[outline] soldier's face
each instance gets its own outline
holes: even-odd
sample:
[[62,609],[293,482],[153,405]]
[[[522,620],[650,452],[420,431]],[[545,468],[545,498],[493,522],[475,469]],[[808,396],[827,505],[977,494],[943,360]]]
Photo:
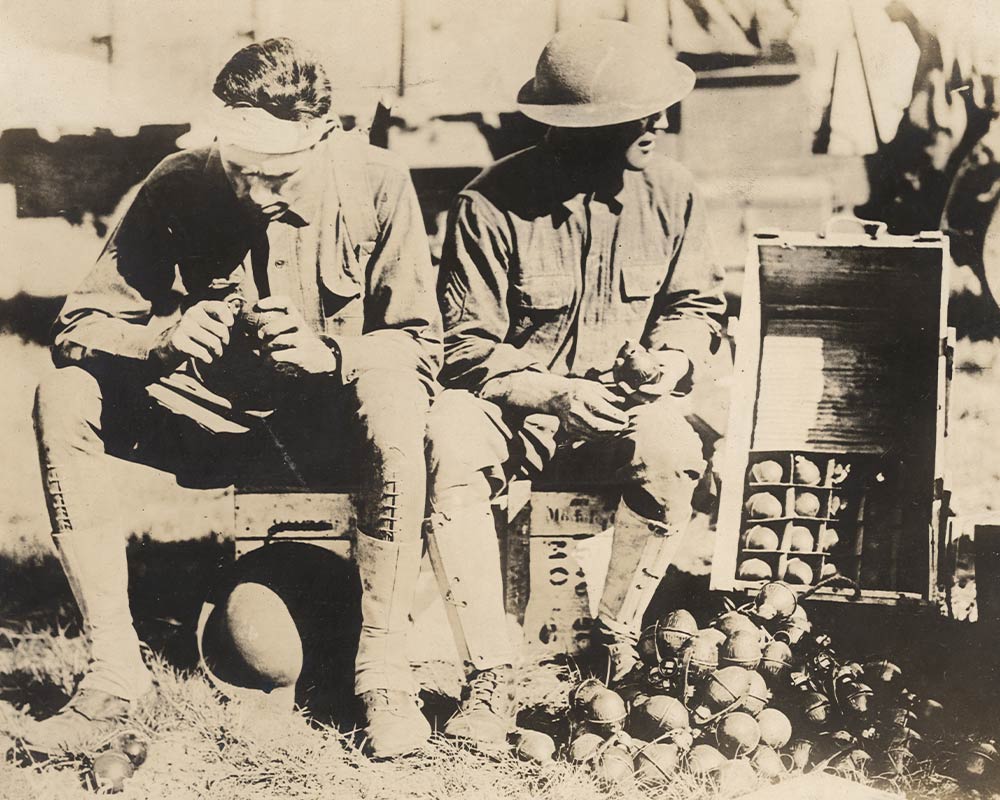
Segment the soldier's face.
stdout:
[[657,133],[668,129],[667,117],[665,111],[636,121],[622,124],[622,142],[627,144],[624,154],[624,164],[626,169],[633,170],[642,170],[647,166],[656,148],[657,138]]
[[646,168],[656,148],[657,133],[668,128],[666,113],[661,112],[638,120],[596,128],[560,128],[556,134],[558,140],[576,160],[606,168],[632,170],[642,170]]
[[310,177],[314,175],[317,157],[315,146],[300,152],[279,155],[258,153],[232,145],[222,145],[219,150],[227,177],[237,196],[252,212],[268,222],[278,219],[301,199],[309,187]]

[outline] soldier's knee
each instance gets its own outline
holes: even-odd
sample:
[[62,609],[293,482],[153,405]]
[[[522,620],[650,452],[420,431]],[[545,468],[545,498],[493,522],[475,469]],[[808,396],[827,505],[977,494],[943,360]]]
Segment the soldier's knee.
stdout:
[[359,419],[377,436],[384,431],[396,434],[423,439],[430,401],[427,390],[417,375],[404,370],[370,370],[360,375],[354,387],[357,398]]
[[505,459],[505,443],[502,436],[489,419],[479,400],[467,392],[446,389],[435,400],[428,415],[427,432],[427,450],[431,476],[439,487],[461,483],[473,472],[497,470]]
[[71,438],[82,432],[99,431],[102,408],[102,396],[99,384],[93,376],[82,368],[71,366],[51,370],[43,377],[36,388],[33,411],[34,424],[39,437],[47,440]]
[[641,465],[650,480],[667,480],[677,477],[686,477],[696,481],[706,467],[701,439],[679,409],[668,403],[650,405],[645,412],[636,417],[634,462]]

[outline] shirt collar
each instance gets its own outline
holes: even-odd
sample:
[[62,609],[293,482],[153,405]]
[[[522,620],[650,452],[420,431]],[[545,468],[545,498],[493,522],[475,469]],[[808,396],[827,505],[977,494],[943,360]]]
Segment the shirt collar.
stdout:
[[[600,202],[607,206],[610,211],[615,214],[620,214],[623,208],[625,191],[625,182],[618,191],[613,193],[599,191],[592,194],[592,200]],[[581,210],[589,193],[581,192],[562,201],[560,205],[571,213]]]
[[589,193],[592,199],[602,203],[614,214],[620,214],[623,208],[627,186],[631,176],[627,170],[624,174],[621,186],[613,192],[605,189],[594,192],[573,192],[575,180],[561,167],[553,152],[544,141],[540,146],[546,158],[548,184],[552,187],[553,196],[556,206],[572,214],[582,209]]

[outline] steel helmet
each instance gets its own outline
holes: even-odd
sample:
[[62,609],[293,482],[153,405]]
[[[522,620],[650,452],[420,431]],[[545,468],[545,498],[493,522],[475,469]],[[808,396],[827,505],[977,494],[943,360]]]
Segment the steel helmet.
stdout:
[[667,46],[651,38],[637,26],[624,22],[601,20],[587,23],[559,32],[548,42],[537,63],[535,77],[522,86],[517,98],[518,109],[528,117],[551,126],[577,128],[606,126],[640,119],[660,112],[679,101],[694,89],[695,73],[687,66],[674,59]]
[[261,711],[289,713],[297,700],[322,708],[341,722],[350,721],[354,699],[354,666],[361,623],[361,587],[356,568],[346,559],[322,547],[275,537],[274,541],[245,554],[218,575],[198,618],[197,643],[201,664],[210,683],[224,696]]

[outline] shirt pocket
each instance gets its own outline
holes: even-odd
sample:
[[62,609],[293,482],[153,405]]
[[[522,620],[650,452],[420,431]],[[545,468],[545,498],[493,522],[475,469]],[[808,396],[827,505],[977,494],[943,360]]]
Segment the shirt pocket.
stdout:
[[364,332],[364,302],[360,295],[354,298],[335,297],[337,298],[325,297],[322,313],[323,319],[322,323],[324,332],[331,336],[361,336]]
[[548,274],[546,275],[524,275],[515,286],[516,302],[521,310],[528,313],[535,312],[543,313],[560,311],[569,307],[573,302],[575,290],[575,283],[572,275],[558,274]]
[[630,262],[622,265],[621,272],[621,286],[623,300],[627,302],[648,300],[653,297],[660,288],[665,278],[664,265],[656,262]]
[[361,250],[345,246],[333,255],[322,253],[319,260],[319,277],[323,288],[332,295],[343,298],[357,298],[362,296],[364,287],[364,270],[371,252],[371,247],[366,254]]

